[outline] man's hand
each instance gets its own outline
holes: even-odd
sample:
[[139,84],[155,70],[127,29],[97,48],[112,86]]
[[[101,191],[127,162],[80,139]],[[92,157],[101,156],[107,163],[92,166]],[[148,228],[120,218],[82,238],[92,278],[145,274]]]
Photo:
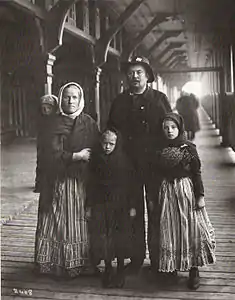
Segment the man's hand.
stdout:
[[130,217],[135,217],[136,215],[136,209],[135,208],[131,208],[130,211]]

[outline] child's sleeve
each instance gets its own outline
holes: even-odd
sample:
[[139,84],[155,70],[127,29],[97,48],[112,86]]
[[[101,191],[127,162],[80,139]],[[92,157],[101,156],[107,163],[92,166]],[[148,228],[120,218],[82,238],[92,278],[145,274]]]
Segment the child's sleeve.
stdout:
[[201,162],[198,153],[196,149],[196,146],[193,146],[193,148],[191,148],[192,157],[192,161],[190,165],[191,169],[193,186],[194,186],[194,191],[196,199],[197,199],[201,196],[204,196],[204,186],[202,181],[201,172]]

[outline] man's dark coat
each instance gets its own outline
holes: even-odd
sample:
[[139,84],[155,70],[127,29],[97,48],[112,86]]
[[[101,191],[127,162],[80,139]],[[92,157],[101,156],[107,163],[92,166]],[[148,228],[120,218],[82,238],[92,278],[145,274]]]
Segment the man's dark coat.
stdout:
[[112,105],[109,117],[108,125],[115,127],[121,132],[124,144],[124,148],[131,159],[140,166],[143,167],[148,155],[149,151],[154,148],[158,147],[159,143],[161,143],[162,119],[165,113],[172,111],[166,95],[161,92],[148,87],[144,93],[139,95],[134,95],[128,90],[125,91],[117,96]]
[[[136,216],[133,222],[133,234],[132,247],[133,251],[132,258],[132,262],[138,266],[142,265],[145,255],[145,234],[144,211],[144,194],[143,185],[145,185],[148,213],[148,221],[151,222],[151,214],[149,208],[149,202],[156,198],[158,190],[158,185],[155,179],[150,175],[151,157],[151,152],[155,149],[161,147],[162,133],[162,121],[165,113],[172,111],[166,95],[158,91],[148,87],[143,94],[135,95],[128,90],[117,96],[112,105],[109,117],[108,125],[114,127],[119,130],[122,136],[123,140],[124,149],[135,168],[136,172],[136,181],[132,196],[135,200]],[[148,231],[148,242],[150,246],[151,234]],[[149,249],[151,259],[151,249]]]

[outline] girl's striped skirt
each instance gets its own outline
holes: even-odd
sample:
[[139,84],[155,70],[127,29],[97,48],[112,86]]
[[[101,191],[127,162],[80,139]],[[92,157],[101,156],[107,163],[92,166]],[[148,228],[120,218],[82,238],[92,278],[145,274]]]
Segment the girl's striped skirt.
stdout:
[[176,270],[183,271],[189,270],[192,266],[203,266],[209,264],[213,264],[215,261],[215,235],[214,230],[208,216],[205,208],[199,210],[195,210],[195,197],[193,191],[193,185],[191,179],[187,178],[182,178],[180,179],[175,179],[170,182],[164,180],[161,185],[159,196],[160,206],[160,220],[159,243],[159,271],[167,272],[171,272]]

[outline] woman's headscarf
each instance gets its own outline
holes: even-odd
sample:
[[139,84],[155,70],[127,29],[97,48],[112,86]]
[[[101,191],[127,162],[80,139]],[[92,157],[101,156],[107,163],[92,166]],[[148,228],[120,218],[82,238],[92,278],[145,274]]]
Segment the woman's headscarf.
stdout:
[[163,125],[165,121],[170,120],[174,122],[177,126],[179,130],[179,136],[172,140],[170,140],[165,137],[164,138],[164,146],[178,146],[182,145],[186,141],[184,125],[183,117],[180,115],[176,113],[171,112],[166,114],[165,115],[163,119],[162,125]]
[[[73,119],[80,115],[84,108],[85,103],[84,98],[84,93],[82,88],[78,83],[74,82],[70,82],[68,83],[67,83],[60,88],[58,96],[58,100],[59,110],[60,114],[67,116]],[[78,88],[80,94],[79,105],[78,110],[75,112],[71,114],[65,114],[62,108],[62,97],[65,89],[69,87],[70,86],[74,86]]]

